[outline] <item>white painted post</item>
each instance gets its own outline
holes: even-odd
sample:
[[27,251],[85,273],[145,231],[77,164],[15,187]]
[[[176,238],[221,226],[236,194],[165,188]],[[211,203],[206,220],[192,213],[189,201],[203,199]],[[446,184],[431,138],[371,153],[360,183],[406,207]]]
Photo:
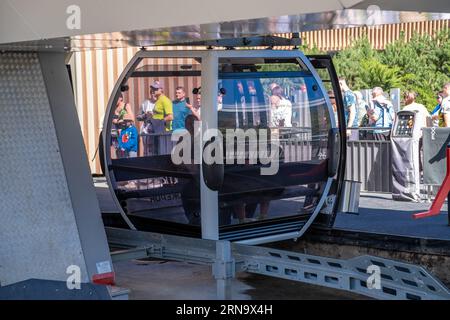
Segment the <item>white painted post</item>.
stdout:
[[[218,58],[216,52],[212,50],[204,55],[202,59],[201,100],[202,138],[207,129],[217,128],[218,124],[217,105],[218,81]],[[201,212],[202,239],[219,240],[218,192],[208,188],[204,182],[202,169],[200,170]],[[202,152],[204,143],[202,139]],[[203,162],[203,153],[201,153],[202,157]]]

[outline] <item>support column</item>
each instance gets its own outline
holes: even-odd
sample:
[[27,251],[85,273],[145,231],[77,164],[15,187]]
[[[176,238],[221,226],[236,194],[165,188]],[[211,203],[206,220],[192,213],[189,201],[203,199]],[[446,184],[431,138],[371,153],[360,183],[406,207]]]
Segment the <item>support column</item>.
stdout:
[[[218,79],[218,58],[214,51],[210,51],[202,60],[202,80],[201,84],[202,88],[201,116],[202,124],[202,136],[208,129],[212,128],[216,129],[218,124],[217,105]],[[202,239],[219,240],[218,194],[218,192],[210,190],[205,184],[202,170],[200,170],[201,214]],[[203,138],[201,144],[203,147]],[[201,153],[202,158],[203,160],[203,154]]]
[[235,276],[235,262],[232,256],[231,247],[231,243],[228,241],[216,241],[216,258],[215,262],[213,266],[213,273],[216,280],[217,296],[218,300],[230,300],[232,297],[232,280]]
[[0,55],[0,110],[2,114],[0,121],[3,137],[0,141],[2,152],[0,171],[0,200],[2,204],[0,211],[0,254],[2,258],[0,269],[1,286],[32,278],[65,281],[69,278],[68,267],[80,267],[80,283],[86,283],[99,276],[113,275],[109,250],[85,150],[63,53],[19,53],[7,52]]

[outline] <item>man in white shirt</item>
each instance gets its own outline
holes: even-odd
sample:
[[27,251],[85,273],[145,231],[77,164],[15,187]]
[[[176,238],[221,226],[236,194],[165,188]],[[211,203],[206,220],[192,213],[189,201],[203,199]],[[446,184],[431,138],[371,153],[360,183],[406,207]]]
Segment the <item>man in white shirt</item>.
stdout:
[[[417,97],[417,93],[413,91],[406,91],[404,95],[404,99],[405,107],[401,110],[408,111],[415,111],[419,113],[416,116],[420,119],[421,123],[419,124],[421,129],[423,128],[431,126],[431,118],[430,114],[424,105],[415,102]],[[423,143],[422,137],[423,135],[422,130],[420,131],[419,150],[419,169],[422,173],[423,169],[423,153],[422,149]]]
[[450,83],[446,83],[443,87],[443,90],[442,90],[444,97],[442,101],[441,108],[441,113],[443,114],[445,127],[450,127]]
[[417,111],[420,115],[421,120],[422,118],[422,122],[420,125],[421,128],[428,127],[431,123],[431,117],[428,111],[424,105],[415,102],[417,95],[414,91],[407,91],[404,95],[404,99],[405,107],[401,110],[410,111]]
[[142,123],[140,127],[140,136],[142,137],[144,156],[149,156],[153,151],[153,137],[147,136],[152,133],[153,133],[151,124],[151,120],[156,101],[156,98],[153,92],[150,89],[149,99],[144,100],[140,107],[140,111],[137,117],[138,121],[141,121]]

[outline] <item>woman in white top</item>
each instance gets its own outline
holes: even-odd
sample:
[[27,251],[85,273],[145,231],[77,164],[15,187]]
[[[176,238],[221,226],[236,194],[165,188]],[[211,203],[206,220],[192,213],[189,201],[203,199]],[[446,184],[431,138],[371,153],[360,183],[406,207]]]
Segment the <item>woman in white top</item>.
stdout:
[[[420,126],[422,128],[428,127],[431,123],[431,117],[428,111],[424,105],[415,102],[417,97],[417,93],[413,91],[408,91],[404,93],[404,103],[405,105],[402,110],[409,111],[415,111],[419,113],[420,113],[420,117],[421,121]],[[422,133],[419,135],[422,136]]]
[[270,127],[292,127],[291,121],[292,115],[292,105],[290,101],[284,97],[282,88],[277,85],[272,88],[272,95],[270,98]]

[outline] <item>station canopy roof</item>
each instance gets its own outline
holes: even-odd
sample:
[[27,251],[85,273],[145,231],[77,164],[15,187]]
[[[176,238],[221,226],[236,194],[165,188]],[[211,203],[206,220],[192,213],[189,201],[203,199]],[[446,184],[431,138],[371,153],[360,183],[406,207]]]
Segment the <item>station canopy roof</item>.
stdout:
[[359,26],[431,20],[450,19],[450,1],[446,0],[322,0],[318,1],[302,0],[285,0],[262,2],[258,0],[232,0],[222,1],[200,0],[167,0],[158,2],[145,0],[122,1],[118,0],[78,0],[75,8],[72,0],[11,0],[0,2],[0,50],[18,50],[71,51],[125,47],[165,45],[190,43],[205,40],[237,38],[265,35]]

